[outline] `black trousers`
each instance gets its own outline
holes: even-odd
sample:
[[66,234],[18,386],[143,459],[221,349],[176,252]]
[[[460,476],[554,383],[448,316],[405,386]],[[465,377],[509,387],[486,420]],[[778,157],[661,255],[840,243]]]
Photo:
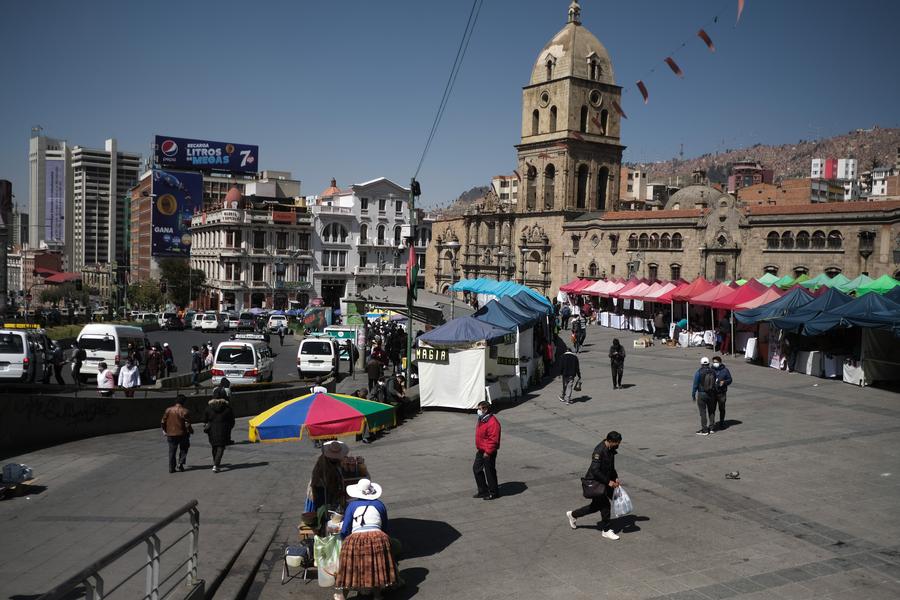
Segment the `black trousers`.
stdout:
[[[725,406],[727,398],[727,392],[720,392],[716,394],[715,402],[718,409],[719,415],[719,422],[724,424],[725,418]],[[714,417],[714,411],[713,414]]]
[[73,362],[72,371],[72,375],[76,386],[80,387],[81,385],[80,370],[81,372],[81,365]]
[[178,450],[178,465],[184,465],[190,444],[190,436],[187,434],[180,436],[167,436],[169,455],[169,468],[170,472],[175,470],[176,466],[176,450]]
[[579,518],[597,512],[601,512],[601,519],[600,526],[603,531],[610,529],[611,503],[611,499],[613,495],[613,488],[606,485],[603,496],[592,498],[590,504],[572,511],[572,517]]
[[479,493],[486,494],[490,493],[496,495],[498,492],[498,485],[496,467],[496,452],[490,455],[486,455],[480,450],[478,450],[473,464],[473,471],[477,487]]
[[225,450],[225,446],[212,446],[212,456],[215,468],[219,467]]
[[612,381],[614,388],[621,387],[624,368],[624,365],[611,364],[611,371]]

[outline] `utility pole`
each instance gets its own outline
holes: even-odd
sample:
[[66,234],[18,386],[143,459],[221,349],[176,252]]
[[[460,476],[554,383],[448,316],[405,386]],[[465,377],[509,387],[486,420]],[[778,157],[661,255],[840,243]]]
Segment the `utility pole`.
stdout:
[[[410,376],[412,357],[413,325],[413,298],[411,289],[407,288],[407,338],[405,380],[407,387],[411,384]],[[408,244],[412,248],[411,253],[415,252],[416,227],[415,208],[415,197],[420,194],[420,188],[419,184],[413,176],[410,182],[410,189],[408,207],[408,218],[410,230],[408,240]],[[416,286],[417,281],[410,281],[409,286]]]

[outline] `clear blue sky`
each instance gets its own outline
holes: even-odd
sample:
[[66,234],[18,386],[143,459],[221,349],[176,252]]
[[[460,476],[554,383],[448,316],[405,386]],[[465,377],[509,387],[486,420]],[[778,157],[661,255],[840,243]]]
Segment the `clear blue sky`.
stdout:
[[[147,154],[154,133],[259,144],[261,168],[288,170],[303,181],[303,194],[318,194],[334,176],[340,186],[385,176],[405,185],[415,169],[467,17],[470,1],[361,0],[133,2],[105,0],[74,2],[34,0],[4,3],[1,25],[0,178],[11,179],[20,206],[27,203],[27,142],[32,125],[41,125],[47,135],[98,148],[106,137],[117,137],[121,148]],[[780,143],[831,135],[873,125],[900,125],[900,84],[896,64],[900,42],[900,2],[828,0],[812,1],[749,0],[739,27],[734,27],[737,0],[584,0],[583,23],[608,47],[618,83],[629,90],[624,97],[626,161],[670,159],[684,143],[685,156],[761,143]],[[426,205],[446,202],[471,186],[487,184],[493,174],[512,172],[520,127],[521,93],[540,48],[564,25],[569,0],[486,0],[442,125],[420,176]],[[717,12],[721,20],[707,29],[719,51],[710,55],[694,33]],[[687,76],[679,81],[660,61],[687,39],[676,57]],[[644,107],[633,83],[655,66],[657,72],[646,78],[651,102]]]

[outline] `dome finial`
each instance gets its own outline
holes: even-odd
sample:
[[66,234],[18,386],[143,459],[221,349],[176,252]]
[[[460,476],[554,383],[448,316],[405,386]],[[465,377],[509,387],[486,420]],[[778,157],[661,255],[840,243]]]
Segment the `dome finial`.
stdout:
[[577,0],[572,0],[568,10],[568,22],[570,23],[581,24],[581,17],[580,19],[581,11],[580,6]]

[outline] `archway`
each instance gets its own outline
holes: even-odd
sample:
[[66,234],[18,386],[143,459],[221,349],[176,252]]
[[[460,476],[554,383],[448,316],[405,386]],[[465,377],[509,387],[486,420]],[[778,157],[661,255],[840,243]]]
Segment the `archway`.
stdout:
[[578,167],[577,174],[576,203],[576,208],[582,209],[586,208],[587,187],[588,179],[588,169],[587,165],[583,164]]
[[545,169],[544,174],[544,208],[548,210],[552,209],[554,205],[555,183],[555,168],[553,164],[548,164]]
[[602,167],[598,172],[597,195],[597,210],[606,210],[607,199],[609,183],[609,169],[606,167]]

